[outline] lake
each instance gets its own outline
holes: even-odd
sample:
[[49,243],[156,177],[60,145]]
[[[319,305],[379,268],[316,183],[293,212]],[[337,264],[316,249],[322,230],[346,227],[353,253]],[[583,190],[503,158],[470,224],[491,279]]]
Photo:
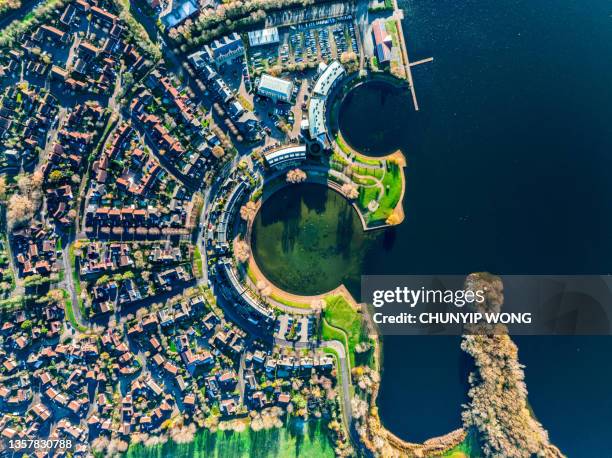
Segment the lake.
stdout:
[[[606,274],[612,272],[612,185],[608,176],[612,167],[612,61],[609,48],[612,38],[610,2],[600,0],[594,2],[530,0],[470,1],[417,0],[405,2],[409,53],[413,61],[433,55],[436,61],[413,68],[420,111],[415,112],[407,92],[386,98],[379,87],[365,87],[344,102],[339,123],[347,142],[377,156],[400,147],[408,159],[405,205],[406,220],[400,225],[355,246],[362,256],[346,258],[343,266],[321,273],[326,290],[333,280],[343,278],[354,292],[359,280],[357,268],[365,274],[466,274],[477,270],[503,274]],[[525,364],[530,403],[555,443],[570,457],[612,457],[608,436],[612,425],[612,393],[606,381],[611,379],[612,338],[522,338],[517,338],[520,361]],[[379,403],[382,420],[398,436],[415,441],[458,427],[460,407],[465,398],[464,363],[457,349],[458,338],[384,338],[384,369]],[[300,283],[291,281],[289,286],[299,293]],[[283,265],[283,249],[275,263]],[[307,293],[318,292],[311,282]]]

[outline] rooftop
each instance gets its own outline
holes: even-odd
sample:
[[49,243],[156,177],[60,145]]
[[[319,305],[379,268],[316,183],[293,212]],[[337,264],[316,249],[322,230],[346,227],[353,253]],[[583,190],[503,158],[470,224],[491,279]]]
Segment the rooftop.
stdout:
[[180,0],[176,1],[173,1],[171,8],[164,14],[160,15],[160,19],[166,28],[170,28],[174,27],[182,22],[197,12],[198,8],[196,2],[193,0]]
[[313,89],[313,93],[321,96],[326,97],[334,84],[345,72],[344,68],[339,61],[334,61],[328,65],[318,78]]
[[293,87],[293,83],[290,81],[278,78],[272,76],[267,74],[263,74],[260,79],[258,90],[262,90],[267,92],[271,92],[280,96],[290,98]]
[[303,160],[306,156],[306,145],[300,145],[298,146],[292,146],[275,150],[265,153],[265,159],[267,163],[271,166],[273,166],[286,161]]
[[253,47],[258,46],[262,46],[279,42],[279,37],[278,28],[274,27],[248,32],[249,45]]

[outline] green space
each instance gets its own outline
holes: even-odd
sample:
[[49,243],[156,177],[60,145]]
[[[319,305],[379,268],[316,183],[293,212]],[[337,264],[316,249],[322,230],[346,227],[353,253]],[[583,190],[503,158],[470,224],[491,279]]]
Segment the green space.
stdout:
[[75,316],[72,301],[69,297],[68,292],[64,290],[62,290],[64,298],[64,309],[65,317],[71,324],[75,329],[81,332],[87,331],[87,328],[80,324],[77,320]]
[[81,298],[81,284],[79,275],[76,263],[76,256],[75,251],[74,244],[69,246],[69,261],[71,266],[74,286],[78,302],[78,306],[82,316],[84,317],[87,316],[83,302]]
[[387,32],[391,35],[392,39],[392,44],[394,47],[399,46],[398,32],[397,28],[397,24],[395,19],[390,19],[385,22],[385,28]]
[[350,366],[354,368],[356,360],[355,349],[357,344],[368,339],[364,334],[364,328],[362,324],[362,318],[359,312],[352,307],[342,295],[330,296],[325,298],[326,306],[324,312],[324,319],[322,331],[322,338],[325,340],[338,340],[344,343],[350,362]]
[[378,200],[379,193],[380,191],[378,187],[359,187],[359,196],[357,201],[359,206],[362,210],[367,211],[369,203],[373,200]]
[[199,246],[196,243],[194,253],[194,260],[196,271],[196,277],[198,278],[202,278],[203,276],[203,266],[201,254]]
[[222,431],[211,432],[206,429],[195,434],[194,442],[180,444],[170,441],[159,445],[147,447],[140,444],[129,447],[126,458],[244,458],[321,458],[334,457],[334,448],[329,438],[326,422],[320,421],[312,421],[306,422],[297,419],[288,421],[286,427],[255,432],[249,429],[242,432]]
[[337,133],[335,138],[337,144],[344,153],[350,156],[353,152],[352,148],[346,143],[342,136],[338,133]]
[[292,307],[304,309],[310,309],[310,304],[302,302],[294,301],[288,299],[281,296],[279,296],[275,294],[270,294],[269,298],[275,301],[290,307]]
[[379,179],[383,177],[384,173],[384,169],[380,168],[374,169],[370,167],[361,166],[357,164],[352,164],[351,168],[353,172],[359,175],[371,176]]
[[321,324],[321,339],[327,341],[335,340],[340,342],[348,349],[348,343],[346,334],[341,330],[330,325],[324,317]]
[[353,175],[352,178],[353,182],[359,185],[370,186],[375,185],[377,182],[375,178],[370,177]]
[[161,58],[161,51],[159,45],[152,42],[144,26],[134,17],[129,0],[113,0],[120,12],[119,17],[126,22],[128,26],[127,29],[133,41],[136,43],[156,61]]
[[382,183],[385,188],[385,191],[380,200],[378,209],[370,215],[370,221],[386,220],[393,212],[401,197],[402,183],[400,166],[393,162],[387,162],[387,171],[383,178]]
[[358,154],[354,155],[354,160],[358,163],[367,165],[380,167],[381,165],[381,160],[379,159],[374,159]]
[[475,434],[471,432],[466,437],[460,444],[448,451],[441,456],[444,458],[481,458],[482,456],[481,449]]

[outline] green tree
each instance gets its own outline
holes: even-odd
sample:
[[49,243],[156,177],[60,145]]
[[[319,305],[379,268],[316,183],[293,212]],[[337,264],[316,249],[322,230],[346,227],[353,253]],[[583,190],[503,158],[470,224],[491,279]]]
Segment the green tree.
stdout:
[[98,286],[104,285],[110,282],[110,277],[107,275],[102,275],[97,279],[96,284]]
[[53,170],[49,175],[49,180],[50,182],[55,184],[60,182],[64,177],[64,175],[62,171],[58,170]]

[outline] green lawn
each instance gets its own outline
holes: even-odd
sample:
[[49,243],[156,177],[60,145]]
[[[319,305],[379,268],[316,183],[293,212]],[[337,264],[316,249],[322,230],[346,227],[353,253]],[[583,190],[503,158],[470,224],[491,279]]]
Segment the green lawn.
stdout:
[[203,266],[202,262],[201,253],[198,245],[196,244],[194,252],[194,259],[196,270],[196,274],[197,278],[202,278],[203,274]]
[[87,316],[85,312],[85,308],[83,302],[81,298],[81,286],[79,274],[77,270],[76,261],[76,256],[74,252],[74,245],[70,245],[69,250],[70,263],[72,268],[73,280],[75,290],[77,297],[79,309],[82,317]]
[[353,175],[352,179],[356,184],[360,185],[364,185],[368,186],[375,185],[377,182],[374,178],[370,177],[365,177],[354,175]]
[[71,299],[65,299],[65,316],[66,318],[76,330],[83,332],[87,331],[87,328],[81,325],[76,319],[73,308]]
[[395,47],[399,46],[399,43],[397,25],[395,19],[390,19],[385,22],[385,28],[386,30],[392,38],[392,43],[393,47]]
[[373,176],[374,177],[379,178],[379,179],[383,177],[383,169],[378,168],[374,169],[368,167],[362,166],[361,167],[358,163],[354,163],[351,168],[352,168],[353,172],[359,175]]
[[322,334],[321,335],[322,339],[327,341],[336,340],[343,343],[346,349],[348,345],[346,334],[341,330],[337,328],[332,326],[328,323],[326,319],[322,319],[321,330]]
[[252,270],[248,264],[247,265],[246,270],[246,274],[253,284],[256,284],[257,282],[257,278],[255,274]]
[[338,134],[336,134],[336,141],[341,150],[346,154],[350,156],[351,155],[353,151],[352,150],[344,140],[342,136]]
[[276,295],[272,293],[269,297],[269,298],[275,301],[290,307],[293,307],[303,309],[310,309],[310,304],[302,302],[293,301]]
[[369,158],[357,154],[354,158],[356,162],[367,165],[375,166],[379,166],[380,168],[381,163],[381,159]]
[[373,200],[377,200],[380,191],[378,187],[360,187],[359,190],[358,205],[366,212],[368,207],[369,202]]
[[400,200],[402,187],[401,172],[400,167],[396,164],[390,161],[387,165],[387,172],[384,177],[382,183],[385,188],[385,191],[379,202],[379,207],[370,217],[371,221],[385,220],[389,217]]
[[170,440],[160,445],[146,447],[141,444],[130,446],[125,456],[129,458],[165,458],[169,457],[178,458],[334,458],[334,444],[330,441],[328,428],[325,421],[309,421],[305,423],[300,420],[289,420],[279,429],[275,428],[254,432],[249,429],[240,433],[219,430],[213,433],[208,430],[197,431],[193,442],[182,444],[177,444]]
[[355,347],[362,339],[362,318],[358,312],[353,309],[343,296],[329,296],[325,298],[326,304],[324,315],[323,330],[322,335],[324,339],[337,340],[344,342],[350,361],[352,368],[355,364]]

